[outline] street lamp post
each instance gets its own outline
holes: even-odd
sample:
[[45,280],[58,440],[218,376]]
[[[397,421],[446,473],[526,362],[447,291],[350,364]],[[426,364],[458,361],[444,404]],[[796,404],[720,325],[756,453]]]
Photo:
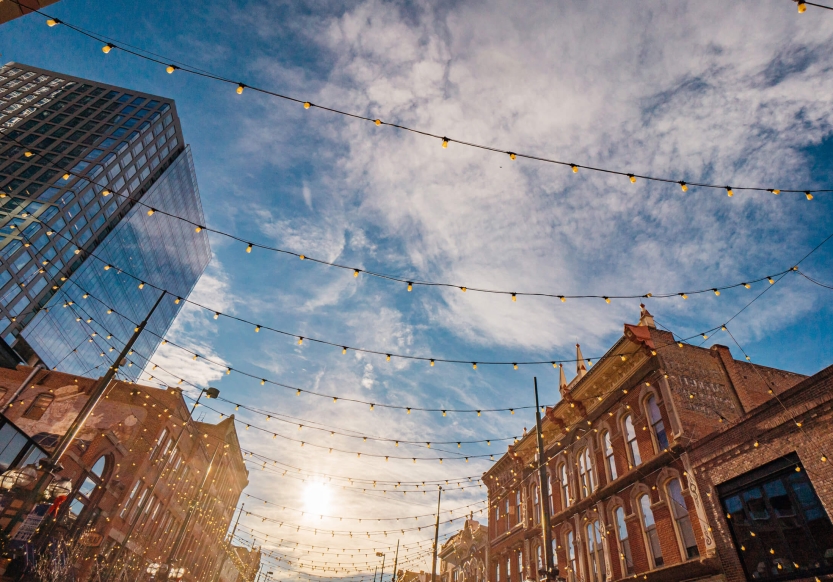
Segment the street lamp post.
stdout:
[[378,557],[382,557],[383,558],[380,576],[380,582],[384,582],[384,574],[385,560],[386,554],[382,552],[376,552],[376,556]]

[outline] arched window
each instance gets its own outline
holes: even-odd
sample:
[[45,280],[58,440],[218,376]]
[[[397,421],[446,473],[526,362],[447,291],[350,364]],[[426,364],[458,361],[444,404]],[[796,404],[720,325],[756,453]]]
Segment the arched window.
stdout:
[[86,508],[91,505],[96,490],[102,488],[105,482],[104,475],[107,464],[107,458],[104,454],[94,463],[91,469],[84,473],[84,477],[72,498],[67,514],[68,518],[74,523],[76,522]]
[[661,413],[654,395],[650,395],[646,401],[648,416],[655,437],[659,452],[668,448],[669,444],[662,418]]
[[42,417],[46,410],[54,399],[53,395],[46,393],[42,393],[37,395],[32,403],[22,416],[28,419],[38,420]]
[[558,564],[557,545],[558,547],[557,541],[554,537],[551,541],[551,547],[553,560],[553,564],[557,569]]
[[553,485],[551,476],[548,471],[548,478],[547,478],[549,498],[549,512],[551,516],[555,513],[554,496]]
[[614,511],[616,532],[619,546],[620,559],[624,573],[628,575],[633,574],[634,568],[627,527],[626,528],[624,508],[620,506]]
[[511,582],[512,579],[511,574],[511,558],[507,556],[506,567],[506,578],[507,582]]
[[624,417],[624,430],[632,466],[637,466],[641,464],[641,457],[639,451],[638,444],[636,440],[636,433],[630,414]]
[[533,507],[533,523],[538,524],[540,520],[540,499],[539,488],[537,484],[532,487]]
[[586,526],[587,539],[586,548],[587,546],[589,578],[590,582],[603,582],[605,578],[605,562],[603,553],[602,538],[598,520],[593,521]]
[[569,483],[566,463],[562,463],[559,467],[558,474],[561,489],[562,503],[563,508],[565,509],[570,506]]
[[569,582],[576,582],[578,577],[576,552],[574,536],[572,531],[568,531],[566,538],[568,565],[568,578]]
[[579,454],[579,483],[580,493],[583,498],[591,494],[595,487],[595,482],[592,470],[592,460],[589,448],[584,448]]
[[664,563],[663,559],[657,530],[653,514],[650,506],[651,503],[649,494],[644,494],[639,497],[638,502],[641,510],[643,526],[648,546],[649,554],[653,561],[655,567],[660,567]]
[[616,480],[618,475],[617,474],[614,453],[609,431],[605,431],[602,436],[602,440],[608,473],[610,481]]
[[[536,548],[537,562],[537,568],[539,571],[544,568],[543,557],[542,546],[538,545]],[[537,576],[534,577],[537,578]]]
[[518,582],[522,582],[524,578],[523,555],[522,551],[518,551],[517,559],[518,571]]
[[671,505],[672,514],[675,520],[677,532],[679,537],[687,559],[691,559],[699,556],[699,551],[691,522],[679,479],[676,478],[669,481],[667,485],[668,500]]
[[501,568],[499,562],[496,566],[495,571],[495,582],[500,582],[501,578],[500,573]]
[[508,531],[511,527],[510,520],[510,500],[508,496],[504,500],[504,529]]

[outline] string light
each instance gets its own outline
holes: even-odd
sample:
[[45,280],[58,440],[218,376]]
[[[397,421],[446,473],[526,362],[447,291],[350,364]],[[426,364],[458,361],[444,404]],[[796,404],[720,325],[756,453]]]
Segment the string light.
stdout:
[[177,68],[177,67],[173,65],[169,65],[166,67],[166,71],[168,74],[172,74]]
[[56,19],[52,18],[51,18],[47,20],[46,23],[49,27],[53,27],[60,23],[60,21]]
[[247,253],[251,253],[252,249],[252,245],[251,243],[247,245],[246,251]]
[[734,193],[731,187],[730,186],[726,186],[725,188],[729,197],[732,197]]
[[448,138],[444,137],[442,139],[442,147],[447,149],[449,141]]
[[637,180],[636,176],[633,174],[627,174],[628,177],[631,183],[635,184]]
[[688,186],[686,182],[685,181],[681,181],[679,182],[682,192],[687,192],[688,190]]
[[243,93],[245,86],[244,84],[240,83],[239,83],[236,90],[237,94],[239,95]]
[[147,214],[148,216],[152,216],[156,211],[155,209],[151,208],[147,210]]
[[104,54],[108,54],[114,47],[115,49],[114,45],[108,43],[102,47],[102,51]]
[[805,0],[797,0],[797,9],[800,14],[805,12],[806,10],[806,4]]

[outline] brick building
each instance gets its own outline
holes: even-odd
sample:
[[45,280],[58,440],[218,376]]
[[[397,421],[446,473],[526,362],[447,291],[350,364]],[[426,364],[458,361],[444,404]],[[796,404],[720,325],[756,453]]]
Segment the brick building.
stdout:
[[[635,577],[650,580],[716,580],[745,578],[726,523],[713,490],[776,458],[794,469],[796,450],[811,479],[829,504],[826,513],[801,490],[820,520],[815,531],[824,533],[833,499],[829,469],[819,453],[807,461],[794,429],[778,403],[787,397],[804,416],[830,415],[830,405],[819,402],[825,388],[807,386],[829,385],[830,380],[804,376],[735,360],[726,346],[702,348],[676,342],[671,333],[656,329],[649,313],[644,308],[638,325],[625,325],[624,334],[594,366],[584,360],[577,346],[577,376],[568,384],[561,368],[560,403],[547,409],[542,425],[550,497],[543,499],[539,489],[537,446],[533,430],[513,445],[483,477],[489,489],[489,582],[517,582],[535,576],[544,564],[539,505],[546,502],[551,517],[553,554],[561,576],[572,582],[598,582]],[[756,448],[749,434],[767,430],[772,444],[765,448],[762,435]],[[833,564],[833,543],[817,550],[814,559],[824,561],[825,551]],[[814,431],[831,433],[830,422],[814,421]],[[786,566],[771,562],[770,567],[780,573]],[[744,459],[745,447],[755,452]],[[749,533],[731,532],[738,537]]]
[[461,530],[449,538],[441,547],[438,553],[440,560],[440,579],[444,582],[486,582],[487,578],[488,550],[489,542],[487,529],[478,522],[472,519],[468,519]]
[[[223,553],[233,553],[223,541],[240,495],[248,483],[248,473],[244,465],[232,417],[224,418],[217,425],[194,421],[181,391],[176,388],[160,389],[120,382],[114,382],[63,459],[61,476],[72,480],[72,492],[61,508],[56,524],[59,530],[74,535],[86,530],[93,541],[85,557],[102,556],[106,565],[132,581],[151,564],[173,564],[186,569],[184,580],[213,580],[222,566]],[[48,450],[67,429],[86,400],[94,380],[43,369],[30,378],[33,368],[19,366],[16,370],[0,369],[0,402],[8,419]],[[93,568],[94,560],[80,560],[79,569],[85,576]],[[0,527],[8,524],[10,509],[0,519]],[[181,527],[190,509],[192,516],[185,528]],[[250,563],[239,569],[248,572]]]

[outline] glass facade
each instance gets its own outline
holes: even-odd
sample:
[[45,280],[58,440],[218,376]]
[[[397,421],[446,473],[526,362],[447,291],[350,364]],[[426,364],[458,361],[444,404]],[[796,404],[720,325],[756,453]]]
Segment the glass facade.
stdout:
[[[211,256],[205,231],[197,234],[192,226],[158,213],[148,217],[143,206],[134,207],[136,200],[201,224],[203,217],[192,158],[185,145],[175,106],[170,100],[13,63],[0,67],[0,338],[20,349],[20,336],[48,366],[72,373],[95,375],[111,348],[118,351],[159,295],[150,285],[141,290],[127,272],[184,298],[191,291]],[[169,327],[181,305],[165,299],[149,323],[149,329],[161,335]],[[149,358],[161,340],[146,332],[134,349]],[[142,368],[138,365],[121,367],[123,372],[134,380]],[[102,260],[119,268],[104,271]],[[72,310],[60,307],[72,301]]]

